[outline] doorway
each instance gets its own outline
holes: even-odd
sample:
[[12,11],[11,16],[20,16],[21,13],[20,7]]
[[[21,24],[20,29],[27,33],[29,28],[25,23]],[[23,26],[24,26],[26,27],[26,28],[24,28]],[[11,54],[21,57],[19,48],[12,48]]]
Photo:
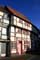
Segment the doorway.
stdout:
[[18,40],[17,43],[17,51],[20,56],[22,53],[22,41]]

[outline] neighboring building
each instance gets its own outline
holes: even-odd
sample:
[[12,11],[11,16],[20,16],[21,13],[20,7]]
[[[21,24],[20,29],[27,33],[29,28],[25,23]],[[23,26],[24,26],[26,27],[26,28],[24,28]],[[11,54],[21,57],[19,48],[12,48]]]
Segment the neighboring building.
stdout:
[[30,22],[28,18],[26,18],[26,17],[15,10],[10,8],[11,7],[0,7],[0,56],[4,57],[5,56],[13,56],[14,54],[18,55],[19,53],[19,55],[24,54],[27,50],[27,48],[29,48],[33,50],[35,50],[37,47],[37,42],[39,38],[38,37],[39,30],[36,28],[38,27],[36,27]]

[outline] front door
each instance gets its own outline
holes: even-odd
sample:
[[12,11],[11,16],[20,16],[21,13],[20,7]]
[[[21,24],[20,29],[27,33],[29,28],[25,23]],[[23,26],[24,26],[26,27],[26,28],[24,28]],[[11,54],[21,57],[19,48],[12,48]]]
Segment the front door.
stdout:
[[22,41],[17,41],[17,51],[20,56],[22,53]]

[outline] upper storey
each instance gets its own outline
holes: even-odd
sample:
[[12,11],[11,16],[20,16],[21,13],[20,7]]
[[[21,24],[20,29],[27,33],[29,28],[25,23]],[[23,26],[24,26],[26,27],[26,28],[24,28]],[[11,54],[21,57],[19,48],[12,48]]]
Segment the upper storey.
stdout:
[[11,7],[0,7],[0,19],[2,15],[2,18],[5,12],[7,15],[5,15],[6,18],[8,14],[9,15],[11,16],[11,18],[9,17],[10,18],[9,22],[11,20],[10,24],[17,26],[21,28],[28,29],[26,30],[32,31],[36,33],[38,33],[39,30],[27,19],[29,18],[26,18],[26,17],[15,10],[10,8]]

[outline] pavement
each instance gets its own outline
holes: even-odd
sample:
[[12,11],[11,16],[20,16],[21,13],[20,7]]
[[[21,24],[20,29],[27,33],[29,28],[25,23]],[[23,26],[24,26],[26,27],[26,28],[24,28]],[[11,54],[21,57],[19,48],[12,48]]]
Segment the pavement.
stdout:
[[5,58],[0,59],[0,60],[40,60],[40,55],[32,55],[27,59],[27,55],[26,54],[26,59],[23,59],[25,58],[18,56],[20,57],[15,57],[13,58],[14,57],[7,58],[9,57]]
[[34,55],[28,59],[25,60],[40,60],[40,55]]

